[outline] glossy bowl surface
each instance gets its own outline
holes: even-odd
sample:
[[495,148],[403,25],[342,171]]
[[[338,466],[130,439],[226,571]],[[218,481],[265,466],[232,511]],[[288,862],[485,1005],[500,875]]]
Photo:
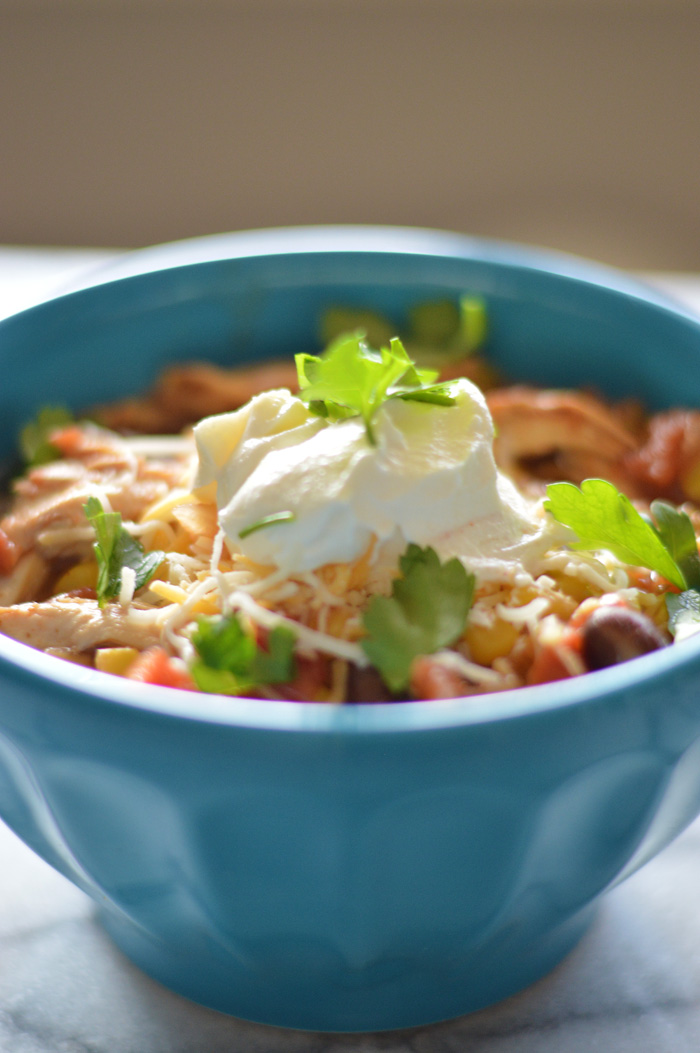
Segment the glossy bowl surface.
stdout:
[[[324,1030],[367,1030],[423,1024],[477,1009],[529,984],[559,961],[581,935],[601,894],[661,849],[700,811],[700,639],[583,678],[495,696],[434,703],[337,707],[224,699],[138,685],[61,662],[0,637],[0,814],[32,848],[92,896],[113,939],[142,969],[184,995],[229,1013],[282,1026]],[[427,231],[339,227],[226,235],[140,252],[93,276],[91,286],[0,322],[0,453],[11,459],[17,428],[41,403],[61,401],[78,408],[143,390],[166,364],[201,356],[225,364],[318,348],[317,323],[322,308],[337,303],[374,307],[401,322],[412,302],[469,291],[485,296],[491,319],[489,354],[509,378],[553,385],[594,385],[612,396],[635,395],[654,407],[700,403],[700,323],[681,308],[619,273],[567,257]]]

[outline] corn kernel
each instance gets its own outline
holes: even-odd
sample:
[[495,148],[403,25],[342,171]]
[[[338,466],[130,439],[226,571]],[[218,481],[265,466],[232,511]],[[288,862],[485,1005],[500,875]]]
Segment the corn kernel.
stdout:
[[95,588],[97,584],[97,574],[98,576],[97,564],[93,561],[88,561],[77,564],[67,570],[58,580],[54,588],[54,594],[56,595],[76,589],[87,588]]
[[124,675],[139,653],[135,648],[127,647],[109,647],[97,649],[95,653],[95,669],[117,675]]
[[472,625],[467,628],[465,638],[472,660],[481,665],[490,666],[496,658],[508,655],[511,651],[518,636],[518,630],[513,624],[501,619],[496,619],[493,625],[489,627],[477,625]]

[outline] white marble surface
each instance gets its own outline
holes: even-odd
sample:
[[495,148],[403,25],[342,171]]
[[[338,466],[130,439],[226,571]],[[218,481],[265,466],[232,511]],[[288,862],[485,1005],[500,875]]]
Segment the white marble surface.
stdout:
[[[571,955],[549,977],[500,1005],[458,1020],[415,1030],[372,1035],[315,1035],[274,1029],[242,1022],[193,1005],[152,982],[122,957],[96,922],[90,900],[28,850],[8,829],[0,824],[0,1053],[478,1053],[696,1053],[700,1048],[700,820],[645,868],[607,896],[591,929]],[[0,248],[0,317],[67,288],[84,273],[110,259],[110,252]],[[653,279],[700,311],[700,277],[666,275]]]
[[529,989],[499,1005],[456,1021],[413,1030],[372,1035],[314,1035],[274,1029],[238,1021],[189,1003],[145,977],[117,951],[95,921],[91,901],[24,847],[8,829],[0,826],[0,1049],[4,1053],[329,1053],[617,1053],[697,1053],[700,1041],[700,823],[695,824],[652,863],[607,896],[591,929],[580,944],[553,973]]

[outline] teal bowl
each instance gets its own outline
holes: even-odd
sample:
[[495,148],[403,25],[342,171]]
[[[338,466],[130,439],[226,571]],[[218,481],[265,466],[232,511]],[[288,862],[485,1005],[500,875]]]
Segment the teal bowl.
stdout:
[[[581,937],[602,894],[659,851],[700,812],[700,638],[575,680],[494,695],[447,701],[337,707],[204,696],[136,684],[68,664],[0,636],[0,815],[27,844],[94,899],[104,926],[120,948],[148,974],[189,998],[240,1017],[298,1029],[353,1031],[407,1027],[467,1013],[507,996],[549,971]],[[414,301],[469,291],[486,297],[492,321],[489,354],[508,376],[551,385],[594,385],[613,396],[636,395],[654,407],[700,403],[700,323],[679,307],[621,274],[561,256],[429,231],[344,228],[274,231],[216,237],[139,253],[93,277],[93,285],[7,319],[0,326],[0,452],[10,457],[19,425],[40,403],[62,401],[78,408],[141,390],[169,363],[198,356],[229,364],[314,349],[319,313],[330,303],[376,307],[399,324]]]

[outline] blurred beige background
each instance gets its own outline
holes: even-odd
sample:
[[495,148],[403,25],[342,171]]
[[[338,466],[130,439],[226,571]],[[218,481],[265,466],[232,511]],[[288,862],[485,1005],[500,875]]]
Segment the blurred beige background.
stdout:
[[634,268],[700,271],[700,3],[695,0],[0,0],[0,243],[131,246],[232,229],[307,223],[386,223],[438,227],[553,246]]

